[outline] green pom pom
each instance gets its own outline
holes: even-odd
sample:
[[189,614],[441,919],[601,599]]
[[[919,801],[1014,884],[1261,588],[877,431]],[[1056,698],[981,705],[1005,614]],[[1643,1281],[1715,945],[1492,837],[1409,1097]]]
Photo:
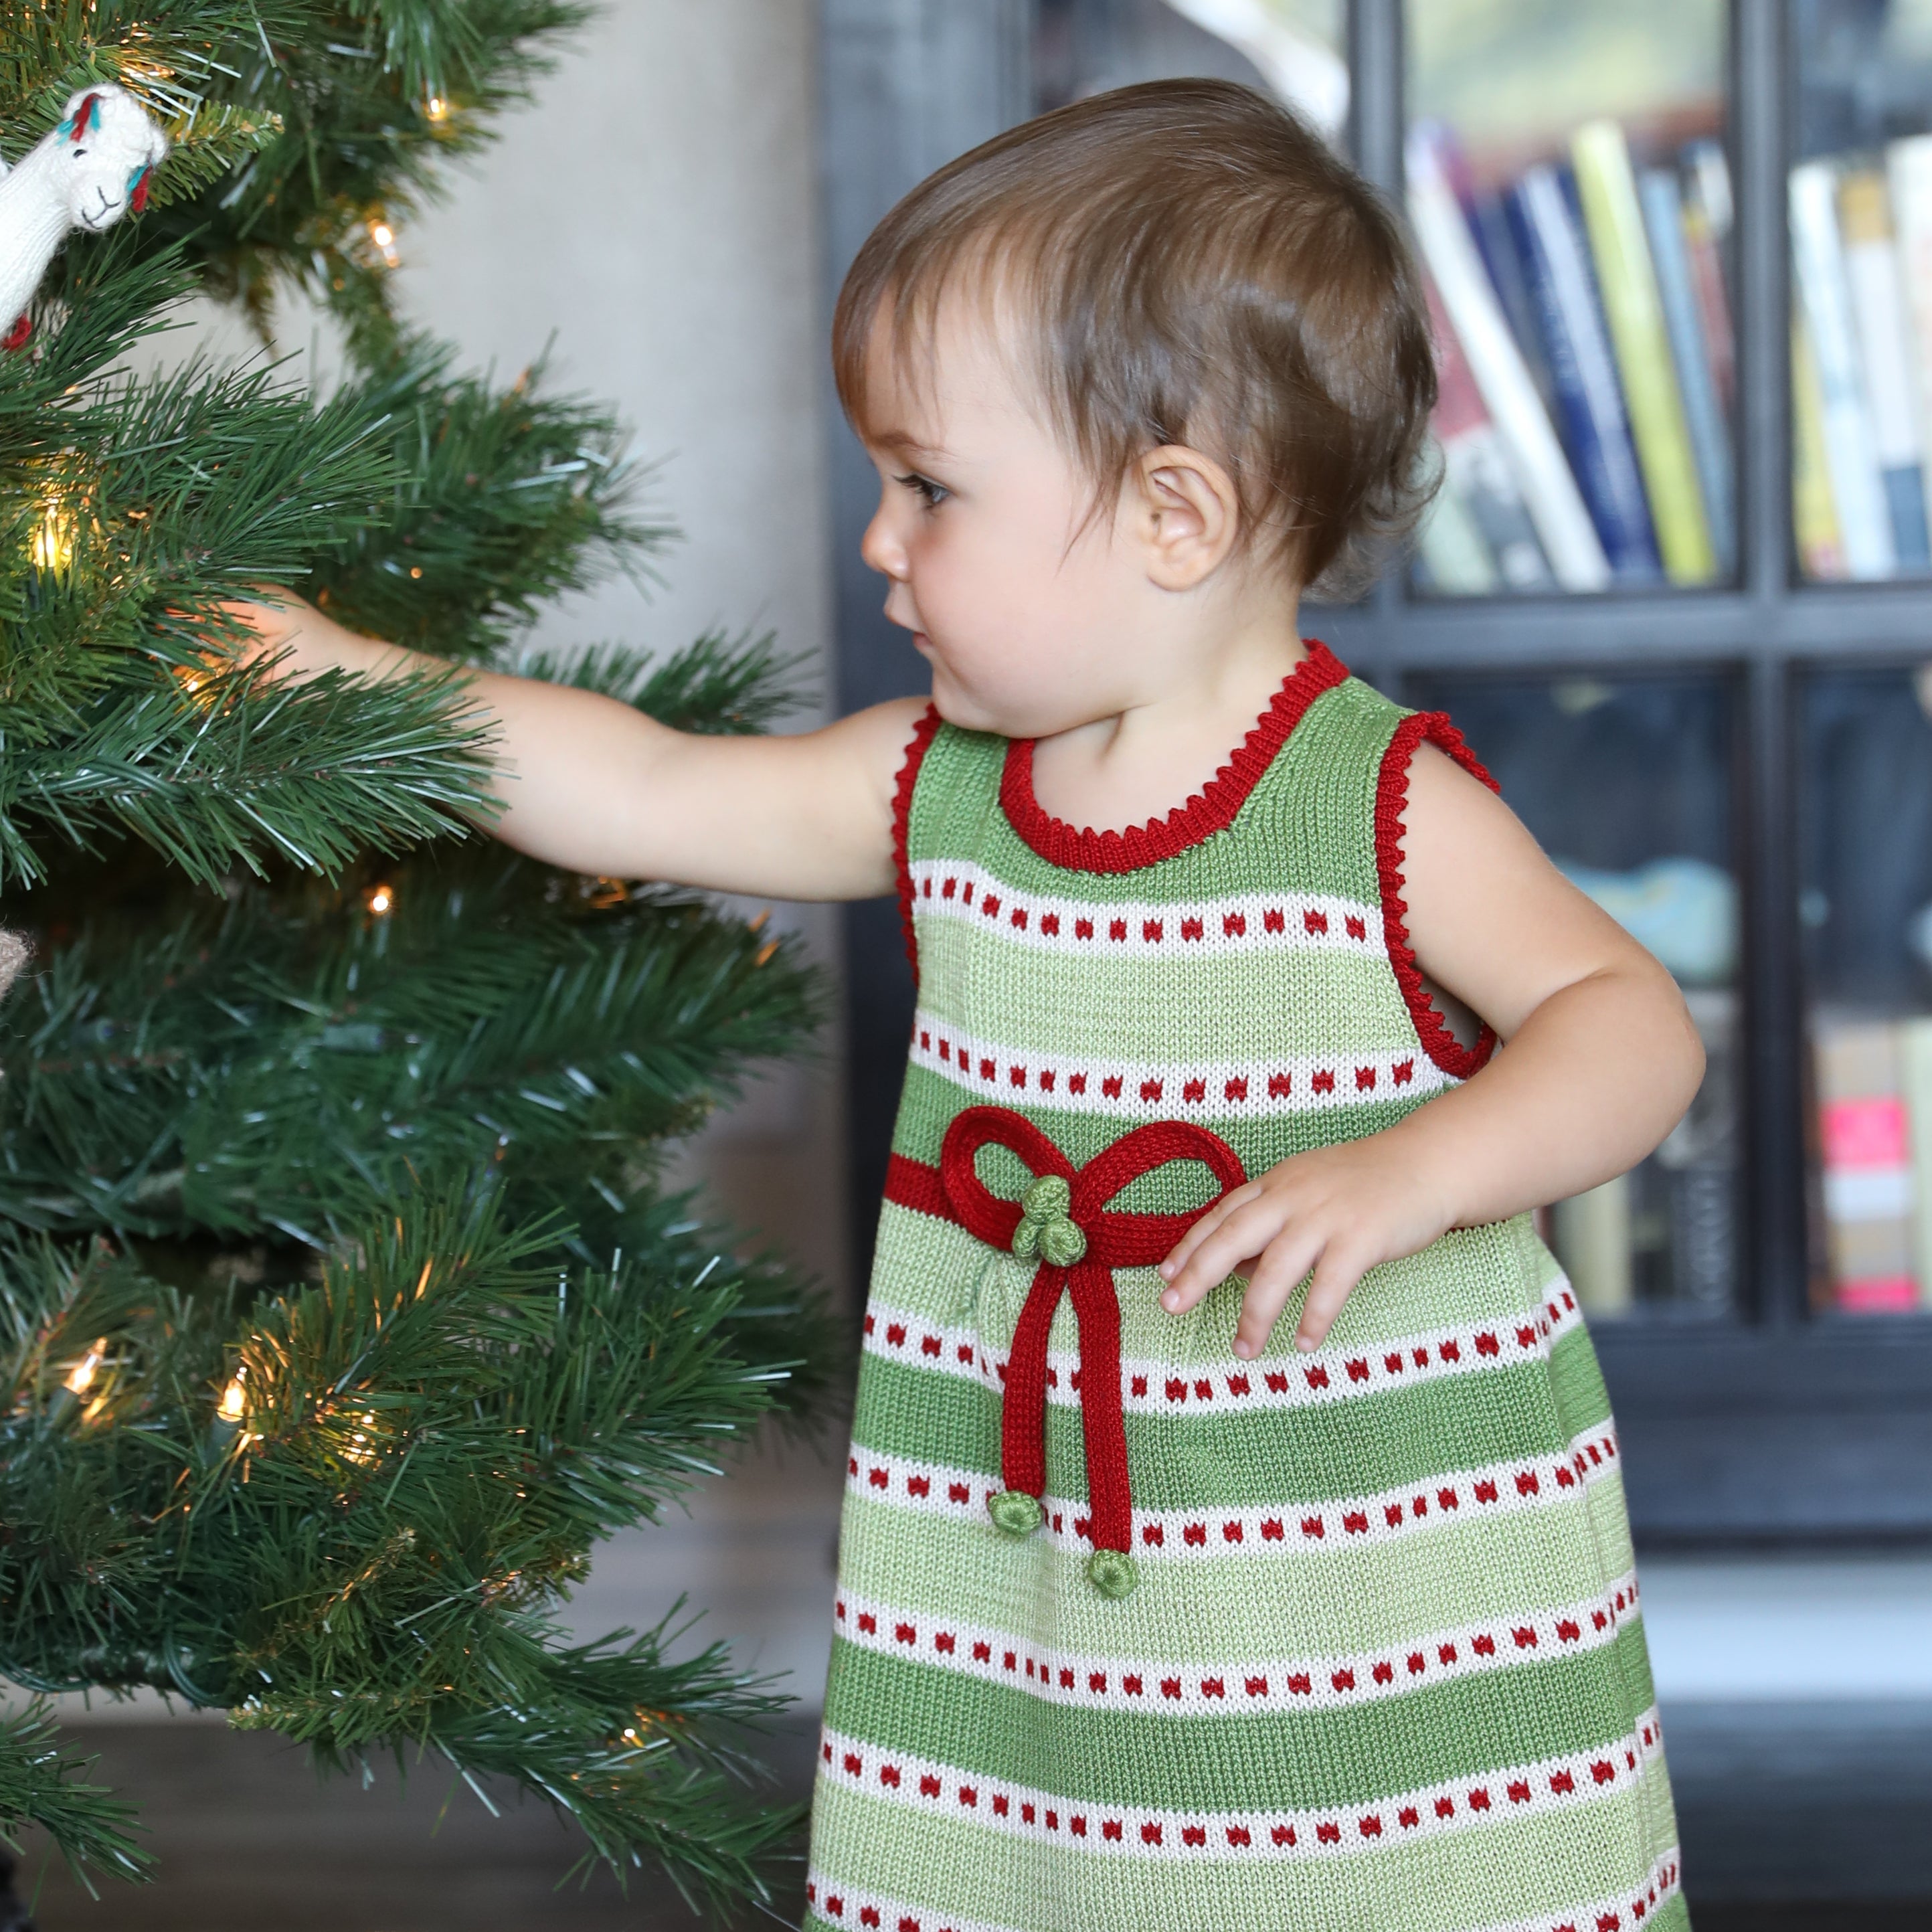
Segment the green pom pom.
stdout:
[[1035,1532],[1044,1520],[1044,1511],[1039,1500],[1025,1492],[1006,1491],[993,1495],[988,1500],[988,1512],[996,1527],[1006,1534],[1020,1539]]
[[1138,1582],[1138,1566],[1130,1554],[1109,1549],[1096,1550],[1089,1558],[1086,1568],[1089,1580],[1102,1595],[1113,1600],[1124,1599],[1135,1590]]
[[1033,1260],[1040,1251],[1040,1224],[1024,1218],[1016,1228],[1011,1243],[1012,1252],[1023,1260]]
[[1022,1198],[1022,1210],[1028,1221],[1042,1224],[1065,1218],[1070,1213],[1071,1204],[1071,1185],[1063,1176],[1049,1175],[1036,1178],[1027,1189]]
[[1048,1222],[1040,1228],[1037,1240],[1040,1252],[1048,1262],[1058,1268],[1072,1268],[1083,1258],[1087,1249],[1087,1240],[1082,1229],[1072,1220],[1063,1217]]

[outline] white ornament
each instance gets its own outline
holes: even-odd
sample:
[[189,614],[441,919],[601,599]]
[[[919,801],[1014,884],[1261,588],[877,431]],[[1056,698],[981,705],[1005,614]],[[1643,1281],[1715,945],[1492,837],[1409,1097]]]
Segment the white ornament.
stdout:
[[16,349],[26,341],[31,326],[25,310],[53,256],[72,229],[104,231],[130,208],[138,213],[146,205],[152,171],[169,152],[166,137],[134,96],[118,86],[103,86],[77,92],[69,100],[65,118],[0,181],[0,346]]

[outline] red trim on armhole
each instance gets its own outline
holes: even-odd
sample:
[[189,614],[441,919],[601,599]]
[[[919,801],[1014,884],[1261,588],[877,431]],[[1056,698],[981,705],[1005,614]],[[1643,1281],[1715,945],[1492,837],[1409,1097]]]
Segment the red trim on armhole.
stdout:
[[1468,1078],[1487,1063],[1497,1043],[1497,1035],[1486,1024],[1473,1048],[1456,1040],[1427,994],[1406,929],[1403,884],[1403,843],[1410,766],[1418,747],[1424,742],[1432,744],[1494,792],[1501,789],[1444,713],[1417,713],[1400,723],[1384,755],[1377,784],[1375,811],[1375,842],[1386,947],[1390,961],[1421,1045],[1435,1064],[1456,1078]]
[[942,722],[935,707],[929,706],[916,725],[896,780],[892,808],[892,836],[899,908],[908,956],[917,986],[919,966],[914,918],[914,888],[910,870],[908,847],[910,816],[916,784],[926,754]]

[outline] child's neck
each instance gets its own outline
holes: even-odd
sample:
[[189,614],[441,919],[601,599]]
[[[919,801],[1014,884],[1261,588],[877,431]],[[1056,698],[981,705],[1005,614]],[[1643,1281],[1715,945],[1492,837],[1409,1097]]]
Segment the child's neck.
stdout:
[[1295,600],[1277,598],[1156,656],[1126,707],[1037,742],[1034,764],[1034,795],[1043,810],[1078,828],[1118,831],[1164,818],[1208,784],[1268,706],[1285,680],[1309,655],[1298,632]]

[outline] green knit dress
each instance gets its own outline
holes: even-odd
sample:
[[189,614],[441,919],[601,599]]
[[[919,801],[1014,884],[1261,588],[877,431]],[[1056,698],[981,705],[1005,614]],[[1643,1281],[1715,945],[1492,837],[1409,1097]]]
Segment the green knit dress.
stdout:
[[808,1877],[809,1924],[896,1932],[1620,1932],[1688,1925],[1607,1397],[1573,1294],[1526,1218],[1453,1233],[1365,1276],[1319,1352],[1296,1354],[1292,1308],[1261,1358],[1232,1354],[1240,1285],[1230,1281],[1181,1318],[1160,1310],[1154,1264],[1217,1194],[1298,1152],[1380,1131],[1480,1066],[1492,1042],[1460,1046],[1428,1004],[1402,926],[1402,836],[1408,763],[1425,738],[1478,770],[1444,720],[1402,712],[1314,646],[1229,764],[1185,808],[1125,834],[1076,830],[1045,814],[1033,794],[1030,746],[922,722],[900,783],[901,889],[920,990],[864,1332]]

